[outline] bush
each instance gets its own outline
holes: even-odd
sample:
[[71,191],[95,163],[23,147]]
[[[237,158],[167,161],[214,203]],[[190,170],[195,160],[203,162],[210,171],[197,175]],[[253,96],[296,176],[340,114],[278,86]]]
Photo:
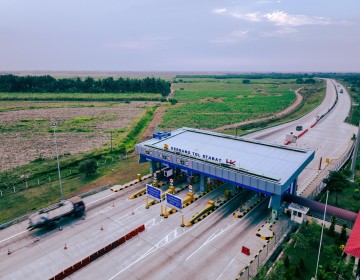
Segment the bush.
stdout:
[[336,216],[333,215],[331,218],[331,224],[329,228],[329,234],[330,236],[334,236],[335,234],[335,228],[336,220],[337,220]]
[[97,167],[97,162],[93,159],[88,159],[90,160],[86,160],[80,163],[79,172],[87,174],[85,175],[88,176],[89,176],[96,173],[98,166]]
[[118,147],[118,151],[123,154],[126,153],[126,147],[124,143],[121,143]]
[[346,224],[343,224],[342,227],[341,231],[340,238],[341,241],[345,241],[346,239],[346,228],[347,228]]
[[306,269],[305,265],[304,260],[302,257],[299,262],[299,265],[298,266],[301,271],[304,271]]
[[284,266],[287,268],[289,268],[290,264],[290,261],[288,255],[285,255],[284,262]]
[[353,196],[355,199],[360,199],[360,193],[359,189],[354,189]]
[[178,100],[174,99],[169,99],[169,103],[170,101],[171,105],[176,105],[174,104],[178,103]]

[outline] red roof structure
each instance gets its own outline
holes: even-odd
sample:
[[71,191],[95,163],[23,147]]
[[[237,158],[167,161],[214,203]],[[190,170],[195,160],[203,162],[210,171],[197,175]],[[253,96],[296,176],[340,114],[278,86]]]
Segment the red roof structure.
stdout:
[[358,214],[353,228],[345,248],[345,253],[346,253],[357,258],[360,258],[360,215]]

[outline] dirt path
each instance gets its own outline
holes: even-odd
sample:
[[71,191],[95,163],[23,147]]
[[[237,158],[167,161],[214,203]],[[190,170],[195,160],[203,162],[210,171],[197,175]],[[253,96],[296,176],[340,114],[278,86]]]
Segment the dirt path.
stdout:
[[[164,113],[167,108],[166,106],[161,106],[157,108],[153,118],[151,122],[149,124],[147,128],[140,138],[140,141],[143,141],[151,138],[156,129],[159,125],[161,123],[162,117]],[[173,90],[173,85],[172,83],[170,89],[171,91],[169,95],[168,95],[166,99],[168,100],[170,99],[174,96],[175,92],[174,88]]]
[[171,84],[171,88],[170,86],[171,91],[169,95],[168,95],[166,99],[167,101],[172,98],[175,93],[175,90],[173,88],[173,84]]
[[141,136],[139,142],[147,140],[151,138],[156,129],[160,123],[162,119],[162,117],[167,107],[165,106],[161,106],[156,109],[153,119],[151,121],[144,132]]
[[288,114],[294,111],[300,106],[303,99],[302,95],[299,92],[299,90],[295,90],[296,98],[295,100],[290,106],[279,112],[274,115],[262,118],[246,121],[238,123],[231,124],[223,126],[213,129],[213,131],[219,131],[238,127],[242,125],[245,125],[264,121],[269,120],[274,118],[278,118]]

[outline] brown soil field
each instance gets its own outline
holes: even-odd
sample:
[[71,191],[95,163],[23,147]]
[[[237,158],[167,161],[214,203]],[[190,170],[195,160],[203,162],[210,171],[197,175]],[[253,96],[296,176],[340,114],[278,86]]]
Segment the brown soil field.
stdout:
[[54,136],[49,126],[51,122],[58,121],[58,131],[56,135],[59,152],[59,154],[75,154],[109,146],[111,138],[110,130],[116,130],[113,134],[113,144],[115,145],[118,138],[123,136],[125,131],[129,128],[132,122],[141,117],[141,116],[149,106],[154,106],[156,102],[132,102],[128,104],[121,103],[82,102],[77,103],[71,102],[1,102],[0,109],[0,172],[28,163],[40,157],[55,157],[56,153],[54,143]]

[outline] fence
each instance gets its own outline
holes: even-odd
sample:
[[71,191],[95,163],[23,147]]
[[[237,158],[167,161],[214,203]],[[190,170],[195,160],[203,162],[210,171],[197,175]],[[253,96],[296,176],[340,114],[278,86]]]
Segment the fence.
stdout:
[[[28,180],[24,179],[23,182],[17,184],[13,186],[6,189],[0,190],[0,198],[7,195],[12,195],[19,192],[32,188],[48,185],[52,182],[59,180],[58,175],[58,170],[36,179],[30,179]],[[98,160],[96,162],[99,167],[116,162],[120,162],[122,160],[126,159],[131,158],[136,155],[130,154],[132,155],[118,156],[114,156],[110,158]],[[74,167],[75,168],[68,168],[64,170],[61,170],[61,175],[63,183],[66,179],[78,174],[79,174],[78,168]]]
[[280,246],[286,239],[286,238],[291,232],[294,227],[294,223],[287,218],[282,218],[287,220],[283,225],[279,227],[273,228],[274,237],[268,241],[249,263],[240,273],[236,279],[239,280],[248,280],[257,275],[259,269],[267,263],[270,258],[278,248],[282,248]]

